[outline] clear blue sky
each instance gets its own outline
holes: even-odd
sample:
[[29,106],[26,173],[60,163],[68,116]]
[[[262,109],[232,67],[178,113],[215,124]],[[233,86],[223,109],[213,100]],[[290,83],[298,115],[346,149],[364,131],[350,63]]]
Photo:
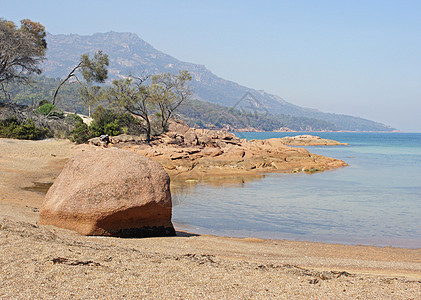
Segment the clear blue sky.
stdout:
[[382,122],[405,131],[421,132],[421,1],[400,0],[364,1],[302,1],[298,0],[284,1],[130,1],[89,0],[55,1],[0,0],[0,17],[17,22],[24,18],[40,22],[53,34],[72,33],[87,35],[97,32],[134,32],[158,49],[183,61],[203,64],[218,76],[254,88],[275,94],[294,104],[319,109],[326,112],[343,113]]

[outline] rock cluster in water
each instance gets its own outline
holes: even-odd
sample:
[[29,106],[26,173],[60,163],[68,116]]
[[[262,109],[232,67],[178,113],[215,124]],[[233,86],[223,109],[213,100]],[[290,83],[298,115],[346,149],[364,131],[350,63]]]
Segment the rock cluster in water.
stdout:
[[308,135],[299,135],[297,136],[287,137],[281,138],[282,142],[287,145],[298,146],[329,146],[344,145],[348,145],[347,143],[343,143],[336,141],[328,139],[322,139],[322,138],[318,136]]
[[[311,173],[348,165],[344,161],[310,153],[307,149],[289,147],[284,139],[277,138],[264,140],[254,140],[248,141],[240,139],[233,134],[225,131],[220,131],[190,128],[181,121],[171,121],[169,131],[149,143],[146,143],[135,137],[124,135],[110,138],[111,147],[117,147],[124,148],[148,157],[160,163],[170,175],[181,175],[189,177],[219,176],[230,175],[241,175],[274,172],[306,172]],[[97,139],[93,139],[90,144],[101,145]],[[316,137],[313,141],[317,141],[321,138]]]

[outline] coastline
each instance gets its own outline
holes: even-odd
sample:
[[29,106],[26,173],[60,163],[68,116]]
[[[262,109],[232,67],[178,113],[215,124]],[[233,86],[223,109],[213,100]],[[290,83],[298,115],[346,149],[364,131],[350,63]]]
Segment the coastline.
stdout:
[[44,298],[78,298],[95,297],[117,299],[123,295],[127,298],[163,298],[170,299],[225,298],[229,297],[261,299],[266,298],[288,299],[295,298],[312,298],[335,299],[386,297],[414,299],[420,296],[421,276],[419,266],[420,250],[363,246],[349,246],[330,244],[248,238],[243,239],[190,234],[177,231],[178,237],[127,239],[82,236],[70,231],[49,226],[39,226],[26,222],[20,222],[0,217],[0,245],[6,256],[0,258],[2,268],[0,294],[1,298],[27,297]]
[[[268,173],[312,173],[347,166],[347,163],[341,160],[311,153],[303,148],[291,147],[297,145],[321,145],[332,146],[345,144],[334,141],[307,135],[290,138],[273,138],[262,140],[251,140],[241,139],[229,132],[191,128],[181,121],[172,121],[169,125],[169,131],[147,144],[131,136],[110,137],[110,146],[129,150],[150,158],[160,163],[171,177],[180,177],[196,179],[211,177],[256,175]],[[97,146],[101,145],[99,139],[91,139],[90,143]]]
[[[419,245],[421,245],[421,237],[418,240],[401,238],[386,238],[364,237],[350,237],[347,235],[333,237],[325,235],[315,235],[311,237],[298,238],[295,234],[282,233],[274,237],[274,232],[254,232],[235,230],[229,231],[225,231],[221,234],[219,229],[217,234],[212,232],[212,230],[205,228],[173,222],[174,226],[180,231],[192,234],[206,235],[218,237],[219,236],[242,239],[249,239],[247,238],[266,240],[283,240],[292,241],[300,243],[318,243],[330,245],[357,246],[383,248],[397,248],[413,250],[417,250],[421,249]],[[392,244],[399,244],[399,246],[395,246]]]
[[283,298],[298,297],[349,298],[374,296],[412,298],[420,295],[421,279],[421,249],[346,245],[284,240],[267,240],[256,238],[235,238],[195,234],[178,231],[178,237],[138,239],[127,239],[81,236],[73,232],[51,226],[37,226],[38,210],[44,197],[42,189],[23,189],[33,186],[33,182],[49,183],[57,176],[69,156],[93,148],[88,145],[77,146],[65,140],[49,140],[32,142],[0,139],[1,158],[0,156],[2,194],[0,200],[0,248],[9,255],[1,257],[0,298],[14,297],[18,288],[20,297],[80,297],[98,296],[116,298],[124,294],[128,297],[195,298],[199,295],[210,297],[226,297],[230,295],[245,298]]

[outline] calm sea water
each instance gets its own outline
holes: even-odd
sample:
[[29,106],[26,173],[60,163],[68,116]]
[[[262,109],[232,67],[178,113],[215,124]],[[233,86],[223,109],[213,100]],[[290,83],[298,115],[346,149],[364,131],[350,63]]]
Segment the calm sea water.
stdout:
[[[320,147],[305,147],[311,152],[344,160],[350,165],[344,168],[309,175],[305,174],[270,174],[261,179],[249,181],[237,178],[232,182],[220,182],[214,185],[188,182],[173,190],[174,205],[173,220],[177,229],[186,230],[201,234],[208,234],[241,237],[254,237],[280,239],[289,239],[348,244],[365,244],[381,246],[395,246],[413,248],[421,248],[421,133],[316,133],[322,137],[349,143],[349,146]],[[236,133],[240,138],[255,139],[263,139],[301,134],[297,133]]]

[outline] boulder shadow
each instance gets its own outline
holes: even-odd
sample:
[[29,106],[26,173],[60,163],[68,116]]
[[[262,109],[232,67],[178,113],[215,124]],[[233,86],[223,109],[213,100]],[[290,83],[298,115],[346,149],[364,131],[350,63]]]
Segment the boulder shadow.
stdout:
[[176,234],[175,237],[193,237],[200,236],[200,234],[197,234],[184,231],[180,231],[176,230]]

